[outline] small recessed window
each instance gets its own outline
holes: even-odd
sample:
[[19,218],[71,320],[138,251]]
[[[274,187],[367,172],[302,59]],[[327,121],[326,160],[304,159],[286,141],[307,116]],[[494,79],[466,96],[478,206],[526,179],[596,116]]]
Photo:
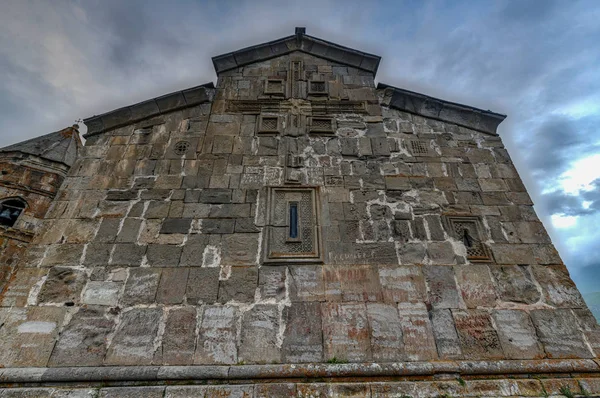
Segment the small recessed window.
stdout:
[[25,207],[25,203],[23,201],[16,199],[10,199],[4,201],[0,203],[0,225],[8,227],[13,227]]
[[327,95],[328,93],[327,86],[327,82],[323,81],[316,81],[312,80],[310,81],[309,82],[309,87],[308,94],[311,95]]
[[298,239],[299,235],[298,230],[299,230],[298,221],[298,203],[292,201],[289,205],[289,233],[288,235],[289,239]]
[[283,95],[284,93],[284,87],[285,89],[284,80],[282,79],[268,79],[265,83],[265,94],[276,95]]

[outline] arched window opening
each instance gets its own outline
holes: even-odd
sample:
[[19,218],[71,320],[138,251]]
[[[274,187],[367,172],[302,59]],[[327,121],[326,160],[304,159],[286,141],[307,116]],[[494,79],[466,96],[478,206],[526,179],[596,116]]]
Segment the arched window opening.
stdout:
[[0,202],[0,225],[9,227],[13,227],[25,207],[25,203],[21,200],[17,199],[11,199]]

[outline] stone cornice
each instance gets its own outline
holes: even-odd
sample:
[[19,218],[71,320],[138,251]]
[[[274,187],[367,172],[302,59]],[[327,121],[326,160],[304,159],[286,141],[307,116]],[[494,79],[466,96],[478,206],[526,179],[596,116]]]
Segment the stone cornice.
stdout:
[[212,58],[215,70],[217,74],[246,65],[259,62],[290,53],[295,51],[299,51],[335,62],[353,67],[370,72],[375,75],[377,71],[381,57],[342,46],[314,37],[305,34],[305,28],[296,28],[296,34],[288,37],[238,50],[233,52],[216,56]]
[[383,105],[410,113],[454,124],[493,135],[497,135],[497,126],[507,117],[505,115],[465,105],[439,99],[414,92],[379,83],[377,87],[378,90],[385,90],[384,102]]
[[187,366],[121,366],[87,367],[31,368],[0,368],[0,384],[14,384],[25,385],[33,383],[88,383],[92,382],[115,383],[131,382],[162,383],[172,381],[192,380],[196,381],[223,380],[231,381],[235,380],[286,379],[352,378],[356,381],[374,378],[417,377],[442,375],[473,376],[504,377],[508,375],[519,375],[588,373],[600,377],[600,363],[590,359],[547,359],[543,360],[456,361],[398,362],[393,363],[303,364]]
[[178,91],[155,98],[132,105],[121,108],[99,115],[94,116],[84,119],[84,122],[88,128],[85,138],[101,133],[105,131],[123,126],[151,117],[200,104],[212,101],[215,91],[214,84],[211,82],[205,84],[184,90]]

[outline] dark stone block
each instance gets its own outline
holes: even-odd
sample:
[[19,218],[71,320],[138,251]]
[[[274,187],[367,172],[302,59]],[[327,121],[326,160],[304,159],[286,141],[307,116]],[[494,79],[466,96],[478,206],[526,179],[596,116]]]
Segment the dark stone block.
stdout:
[[219,291],[219,276],[220,268],[191,268],[190,271],[187,283],[186,294],[188,304],[200,304],[198,303],[210,304],[214,303],[217,299]]
[[168,218],[163,221],[160,232],[162,234],[187,234],[190,228],[192,219],[188,218]]
[[255,267],[237,267],[233,266],[231,272],[229,279],[220,281],[219,294],[219,302],[226,303],[232,300],[244,303],[249,303],[254,301],[254,297],[257,285],[258,285],[258,269]]

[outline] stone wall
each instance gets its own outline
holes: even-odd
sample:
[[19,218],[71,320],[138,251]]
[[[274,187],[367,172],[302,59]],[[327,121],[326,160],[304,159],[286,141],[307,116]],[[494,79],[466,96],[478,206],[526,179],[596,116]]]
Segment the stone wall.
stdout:
[[25,201],[27,205],[12,228],[0,227],[0,292],[4,289],[11,272],[20,259],[34,235],[39,229],[44,217],[64,179],[64,175],[41,167],[33,168],[26,158],[13,157],[0,154],[0,200],[15,198],[19,198]]
[[[531,200],[498,136],[397,109],[392,88],[375,89],[373,74],[306,54],[294,53],[221,73],[213,100],[91,134],[79,160],[73,167],[12,284],[0,296],[0,365],[4,367],[41,367],[135,365],[228,365],[288,363],[498,360],[588,359],[600,356],[600,331],[533,209]],[[269,257],[277,238],[271,187],[313,188],[315,210],[310,221],[313,257]],[[325,82],[326,93],[311,90],[311,81]]]

